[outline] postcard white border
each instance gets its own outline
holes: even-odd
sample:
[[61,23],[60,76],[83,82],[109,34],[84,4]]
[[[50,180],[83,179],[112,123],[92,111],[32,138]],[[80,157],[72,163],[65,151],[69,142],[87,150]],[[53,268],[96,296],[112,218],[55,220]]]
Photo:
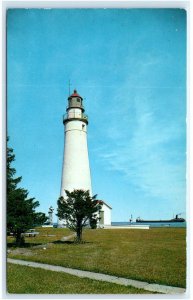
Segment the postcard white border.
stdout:
[[[190,55],[193,51],[192,41],[190,38],[190,31],[193,35],[191,19],[193,19],[191,1],[169,1],[165,0],[159,1],[147,1],[143,0],[139,1],[104,1],[100,0],[96,1],[83,1],[79,0],[75,1],[42,1],[35,0],[31,1],[2,1],[1,9],[2,25],[1,37],[2,45],[0,62],[2,66],[1,79],[1,86],[2,90],[1,94],[2,100],[0,104],[1,120],[0,128],[1,138],[0,156],[1,160],[1,177],[0,186],[2,193],[0,225],[1,232],[0,239],[0,243],[2,249],[0,274],[1,282],[0,288],[1,294],[1,299],[26,299],[26,295],[28,299],[193,299],[193,285],[189,286],[191,274],[189,270],[193,270],[193,261],[190,254],[190,249],[192,249],[193,241],[193,233],[193,229],[191,224],[192,206],[190,198],[193,193],[193,185],[190,184],[190,178],[193,178],[193,172],[192,168],[193,164],[193,155],[191,155],[191,151],[193,151],[193,138],[191,133],[193,132],[193,108],[190,85],[191,81],[190,70],[192,66],[192,60]],[[33,295],[29,294],[23,295],[10,295],[6,294],[6,239],[5,224],[6,226],[5,205],[5,191],[6,149],[6,65],[6,10],[9,8],[89,8],[184,8],[187,12],[187,199],[186,203],[187,209],[187,263],[187,290],[186,294],[180,295],[120,295],[45,295],[40,294]]]

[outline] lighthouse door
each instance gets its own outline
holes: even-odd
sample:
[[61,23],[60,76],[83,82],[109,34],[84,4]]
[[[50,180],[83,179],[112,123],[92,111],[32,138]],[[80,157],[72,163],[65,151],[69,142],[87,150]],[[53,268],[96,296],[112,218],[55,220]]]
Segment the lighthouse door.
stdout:
[[104,225],[104,211],[100,211],[100,215],[99,216],[100,218],[99,223],[100,225]]

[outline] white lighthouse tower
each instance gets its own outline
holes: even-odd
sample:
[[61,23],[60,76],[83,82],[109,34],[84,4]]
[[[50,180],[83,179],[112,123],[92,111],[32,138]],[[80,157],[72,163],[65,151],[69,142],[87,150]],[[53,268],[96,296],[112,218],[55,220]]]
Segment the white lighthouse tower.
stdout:
[[[68,97],[68,105],[66,111],[66,113],[63,118],[63,122],[65,130],[65,139],[64,152],[63,165],[60,196],[66,197],[65,190],[72,191],[76,189],[90,190],[90,195],[92,195],[91,180],[88,152],[87,141],[87,133],[88,117],[84,113],[83,98],[74,89],[74,93]],[[58,225],[61,225],[65,222],[58,220]]]

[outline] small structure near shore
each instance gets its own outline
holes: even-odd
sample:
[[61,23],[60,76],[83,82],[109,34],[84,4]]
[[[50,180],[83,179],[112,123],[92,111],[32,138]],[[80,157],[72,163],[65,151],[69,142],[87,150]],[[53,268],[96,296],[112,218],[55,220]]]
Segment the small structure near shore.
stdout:
[[99,218],[100,218],[98,223],[98,227],[100,228],[106,226],[110,226],[111,224],[111,212],[112,208],[105,202],[102,200],[98,200],[98,204],[99,202],[101,206],[101,209],[99,213]]
[[51,206],[50,205],[48,212],[48,220],[41,226],[44,227],[53,227],[53,214],[54,208]]
[[54,208],[51,206],[50,205],[48,213],[49,217],[49,225],[53,225],[53,214]]

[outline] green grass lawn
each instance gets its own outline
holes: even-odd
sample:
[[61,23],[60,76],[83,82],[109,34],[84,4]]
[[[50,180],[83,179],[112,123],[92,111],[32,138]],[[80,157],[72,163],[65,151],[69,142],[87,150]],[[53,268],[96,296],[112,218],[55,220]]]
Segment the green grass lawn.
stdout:
[[31,251],[20,253],[10,253],[9,257],[51,264],[114,275],[149,282],[182,287],[186,287],[186,232],[185,228],[152,228],[149,230],[107,229],[99,229],[95,230],[87,229],[84,232],[84,244],[76,244],[69,242],[60,242],[61,237],[72,233],[67,229],[43,228],[38,228],[39,236],[32,238],[26,238],[28,245],[49,243],[45,250],[41,247],[41,249],[32,247],[26,249]]
[[141,289],[137,289],[133,287],[128,287],[106,282],[82,278],[62,273],[33,268],[25,266],[16,265],[8,264],[8,268],[7,289],[8,293],[13,294],[145,294],[150,293]]

